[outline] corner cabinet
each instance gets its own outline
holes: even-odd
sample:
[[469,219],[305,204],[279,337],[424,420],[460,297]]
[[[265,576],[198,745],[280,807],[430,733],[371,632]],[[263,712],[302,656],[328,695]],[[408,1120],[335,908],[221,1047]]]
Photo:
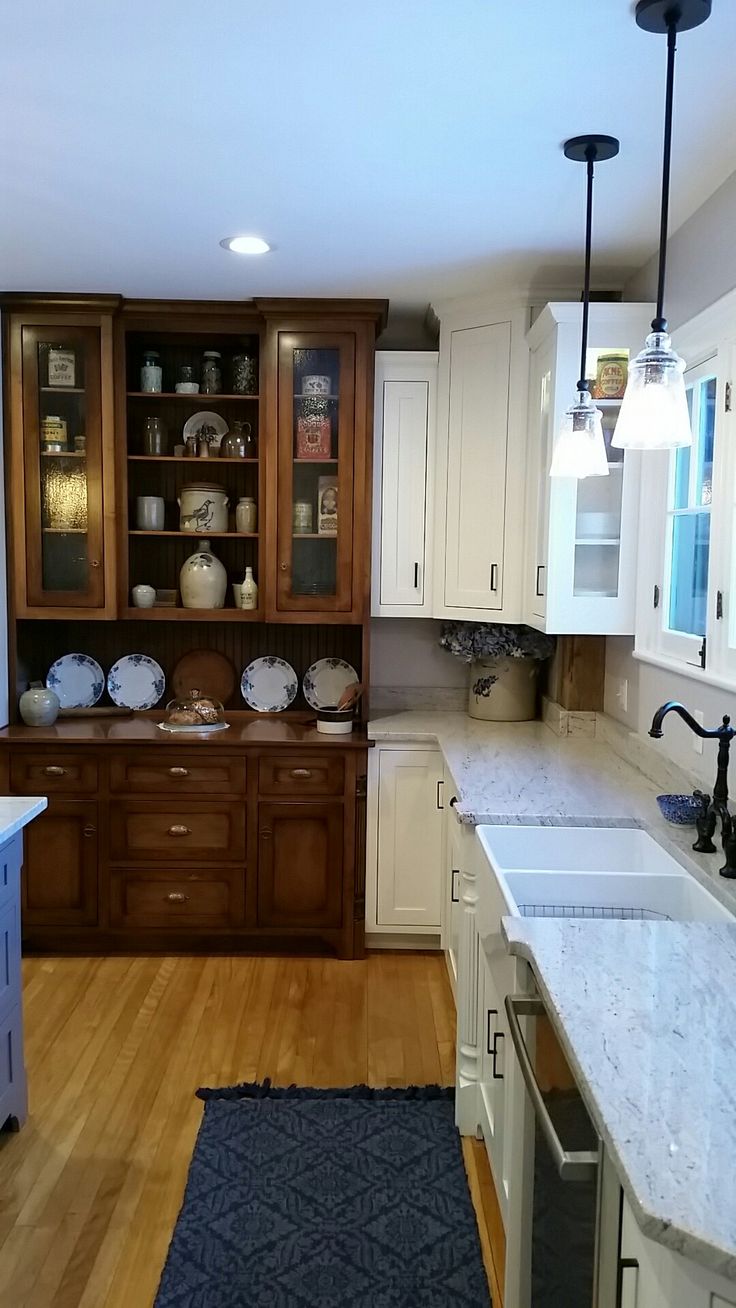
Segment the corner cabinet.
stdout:
[[374,521],[371,613],[375,616],[432,616],[434,518],[433,514],[436,402],[438,354],[430,352],[383,351],[376,355],[374,430]]
[[520,586],[522,562],[523,492],[525,468],[523,432],[526,412],[527,350],[525,339],[528,312],[524,306],[493,306],[483,310],[441,313],[438,417],[436,518],[441,525],[435,549],[435,616],[515,622],[521,619]]
[[112,315],[117,300],[100,312],[45,311],[21,310],[9,314],[5,324],[5,358],[9,365],[8,408],[10,430],[7,477],[12,513],[10,568],[14,586],[14,609],[18,617],[110,618],[115,616],[115,582]]
[[[582,308],[580,304],[548,303],[527,335],[530,352],[527,453],[526,552],[523,589],[524,617],[530,625],[554,634],[630,635],[634,632],[640,455],[615,449],[611,443],[622,399],[594,399],[601,411],[609,462],[609,476],[582,479],[550,478],[549,471],[556,434],[565,411],[573,401],[578,378]],[[610,353],[631,357],[641,348],[654,307],[646,304],[596,303],[591,306],[587,376],[595,380],[599,358]]]

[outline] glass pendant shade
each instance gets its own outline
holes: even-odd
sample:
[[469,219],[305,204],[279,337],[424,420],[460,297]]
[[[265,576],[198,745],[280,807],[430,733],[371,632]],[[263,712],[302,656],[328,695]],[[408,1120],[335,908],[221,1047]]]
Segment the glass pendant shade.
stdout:
[[647,336],[644,349],[629,364],[627,385],[612,442],[616,448],[648,450],[681,448],[692,444],[692,431],[684,381],[684,361],[672,350],[670,336],[665,332],[652,332]]
[[601,418],[601,411],[596,407],[587,391],[579,391],[577,401],[569,407],[563,416],[555,443],[549,476],[582,479],[592,476],[608,475],[609,469]]

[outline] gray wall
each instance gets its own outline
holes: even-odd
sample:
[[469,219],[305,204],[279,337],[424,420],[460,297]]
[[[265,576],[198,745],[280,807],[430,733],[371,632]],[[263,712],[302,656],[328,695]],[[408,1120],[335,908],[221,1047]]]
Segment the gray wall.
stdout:
[[[665,310],[673,330],[736,287],[736,172],[672,236],[668,243],[667,281]],[[612,637],[607,643],[605,708],[610,714],[642,734],[648,730],[654,710],[667,699],[680,699],[693,711],[703,711],[707,725],[716,725],[726,711],[736,718],[736,695],[713,687],[696,684],[695,680],[632,659],[633,640]],[[666,723],[666,735],[659,745],[670,758],[712,782],[715,762],[713,746],[706,742],[702,756],[693,749],[693,737],[683,723],[671,716]],[[626,283],[625,298],[629,300],[654,299],[656,292],[657,260],[655,256]],[[624,712],[620,695],[622,680],[626,681],[628,704]]]
[[430,619],[402,618],[373,618],[371,625],[371,664],[370,681],[372,687],[434,687],[449,688],[466,687],[468,682],[468,667],[440,648],[437,642],[440,632],[441,622]]

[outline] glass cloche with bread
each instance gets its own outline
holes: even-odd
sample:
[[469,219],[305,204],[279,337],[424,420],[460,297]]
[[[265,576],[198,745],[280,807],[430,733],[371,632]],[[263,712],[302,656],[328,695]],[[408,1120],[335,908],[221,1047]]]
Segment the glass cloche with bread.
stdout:
[[158,724],[161,730],[175,734],[198,733],[209,733],[226,729],[230,725],[226,722],[223,705],[213,697],[203,695],[198,689],[192,689],[188,694],[172,700],[166,706],[165,719]]

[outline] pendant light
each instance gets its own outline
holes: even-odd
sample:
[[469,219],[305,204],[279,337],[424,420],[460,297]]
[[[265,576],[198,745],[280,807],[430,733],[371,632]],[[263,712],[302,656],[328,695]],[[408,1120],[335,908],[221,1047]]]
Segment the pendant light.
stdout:
[[629,365],[627,385],[612,444],[623,449],[672,449],[692,445],[692,434],[684,381],[685,362],[672,348],[666,319],[663,315],[669,199],[676,41],[678,32],[689,30],[702,24],[711,14],[711,0],[639,0],[636,9],[636,22],[644,31],[667,34],[667,60],[657,307],[644,348]]
[[582,479],[587,477],[608,475],[609,469],[600,411],[592,401],[586,376],[586,361],[589,313],[594,163],[615,157],[619,151],[619,141],[613,137],[602,135],[584,135],[567,140],[564,145],[565,156],[574,161],[587,163],[587,188],[585,256],[580,372],[577,384],[578,398],[564,413],[556,441],[549,476]]

